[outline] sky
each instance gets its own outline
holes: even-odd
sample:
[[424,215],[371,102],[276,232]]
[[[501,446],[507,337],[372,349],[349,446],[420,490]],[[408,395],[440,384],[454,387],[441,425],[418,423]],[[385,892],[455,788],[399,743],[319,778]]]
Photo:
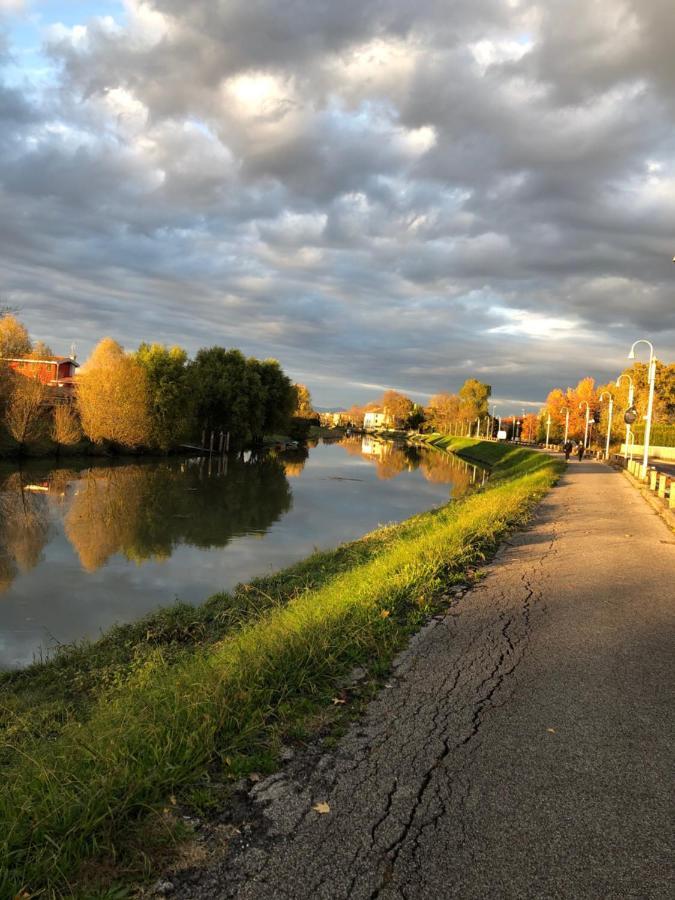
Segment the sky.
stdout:
[[660,360],[675,358],[675,26],[672,0],[176,0],[0,0],[0,301],[17,308],[33,336],[65,354],[74,343],[82,360],[102,336],[111,336],[133,351],[142,340],[179,344],[191,352],[216,344],[279,360],[290,376],[309,385],[315,403],[327,407],[364,402],[393,387],[422,402],[432,393],[457,390],[468,376],[489,382],[501,415],[539,407],[549,390],[589,374],[604,382],[618,375],[634,339],[651,338]]

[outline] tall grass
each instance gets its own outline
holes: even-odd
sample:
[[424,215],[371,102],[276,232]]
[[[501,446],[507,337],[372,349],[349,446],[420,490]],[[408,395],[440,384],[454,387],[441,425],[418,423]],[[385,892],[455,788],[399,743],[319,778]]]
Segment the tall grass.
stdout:
[[[504,464],[500,482],[460,502],[418,517],[377,543],[372,552],[280,602],[263,609],[214,643],[200,643],[169,659],[157,648],[121,681],[92,698],[86,715],[67,721],[52,740],[26,734],[6,746],[5,787],[0,798],[0,897],[11,896],[23,889],[53,897],[76,895],[78,870],[85,859],[102,854],[114,854],[122,828],[164,802],[178,788],[218,760],[224,766],[236,753],[245,753],[293,713],[294,705],[327,692],[352,665],[388,660],[452,580],[491,551],[509,528],[521,521],[556,478],[558,463],[522,450],[525,455]],[[475,443],[462,449],[477,457],[487,452]]]

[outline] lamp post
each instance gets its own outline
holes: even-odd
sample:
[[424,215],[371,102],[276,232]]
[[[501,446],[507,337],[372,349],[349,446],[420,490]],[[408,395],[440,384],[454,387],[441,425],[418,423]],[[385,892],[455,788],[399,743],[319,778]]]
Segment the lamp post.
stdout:
[[644,442],[643,465],[643,478],[647,470],[649,453],[649,444],[651,435],[651,431],[653,404],[654,391],[656,375],[656,359],[653,346],[651,342],[645,339],[639,339],[633,343],[628,358],[635,359],[635,348],[637,344],[644,343],[648,345],[650,349],[650,353],[648,373],[648,378],[649,390],[647,412],[645,418],[646,422],[645,427]]
[[[633,449],[635,442],[635,437],[633,433],[629,431],[627,436],[630,440],[630,446],[629,461],[632,461],[633,457]],[[627,453],[628,451],[628,442],[627,444]]]
[[587,448],[589,423],[589,405],[588,401],[581,401],[579,404],[579,410],[585,405],[586,406],[585,421],[584,444],[583,443],[584,448]]
[[[632,377],[629,375],[624,373],[617,378],[616,382],[616,386],[619,387],[622,378],[627,378],[629,383],[628,400],[628,408],[633,407],[634,397],[634,386]],[[631,428],[630,424],[626,423],[626,435],[624,459],[628,459],[628,448],[631,432]]]
[[570,410],[569,407],[562,407],[560,411],[566,410],[564,439],[563,444],[566,444],[568,439]]
[[609,448],[610,444],[613,410],[613,405],[614,399],[612,394],[608,391],[603,391],[599,397],[601,403],[606,395],[609,399],[608,419],[605,455],[605,459],[608,459],[609,455]]
[[480,416],[478,416],[477,419],[477,425],[476,438],[480,438]]
[[546,449],[550,448],[549,447],[549,438],[550,434],[551,418],[550,413],[549,411],[547,418],[546,444]]

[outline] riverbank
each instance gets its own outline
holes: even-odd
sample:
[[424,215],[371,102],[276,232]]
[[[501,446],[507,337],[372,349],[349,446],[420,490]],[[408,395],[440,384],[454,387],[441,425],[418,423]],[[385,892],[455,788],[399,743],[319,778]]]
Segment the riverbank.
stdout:
[[340,707],[339,684],[354,666],[364,667],[374,676],[385,673],[394,654],[432,613],[443,606],[449,586],[465,581],[468,571],[492,552],[509,529],[523,522],[560,473],[562,463],[545,455],[503,445],[431,436],[428,443],[493,466],[493,477],[484,490],[334,550],[318,554],[282,572],[213,598],[201,607],[175,606],[135,624],[116,629],[95,644],[66,650],[52,661],[0,679],[0,703],[4,736],[0,751],[3,779],[9,787],[0,798],[0,894],[45,891],[45,896],[76,896],[83,883],[91,897],[97,880],[107,885],[124,871],[138,872],[139,861],[181,836],[181,821],[171,812],[177,803],[194,804],[204,793],[204,777],[227,793],[227,786],[248,773],[274,770],[283,744],[302,739],[330,722],[330,710]]

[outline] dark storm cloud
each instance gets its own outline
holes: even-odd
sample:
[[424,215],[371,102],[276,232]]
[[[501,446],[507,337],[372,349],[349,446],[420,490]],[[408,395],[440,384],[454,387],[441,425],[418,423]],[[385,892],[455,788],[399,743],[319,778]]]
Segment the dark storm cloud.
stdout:
[[[554,2],[403,0],[237,0],[216,4],[206,0],[128,0],[126,19],[99,18],[73,30],[54,25],[45,36],[50,78],[0,84],[0,272],[3,294],[22,308],[33,333],[65,348],[75,339],[83,352],[107,332],[133,347],[144,338],[181,342],[191,350],[218,341],[261,356],[277,355],[288,370],[307,381],[323,404],[372,397],[378,384],[423,393],[456,388],[473,373],[491,382],[502,400],[540,400],[554,383],[566,384],[589,372],[605,379],[622,366],[627,348],[637,336],[653,336],[661,356],[672,356],[675,334],[672,258],[675,228],[674,25],[666,0],[558,0]],[[9,63],[11,47],[0,42],[0,64]]]

